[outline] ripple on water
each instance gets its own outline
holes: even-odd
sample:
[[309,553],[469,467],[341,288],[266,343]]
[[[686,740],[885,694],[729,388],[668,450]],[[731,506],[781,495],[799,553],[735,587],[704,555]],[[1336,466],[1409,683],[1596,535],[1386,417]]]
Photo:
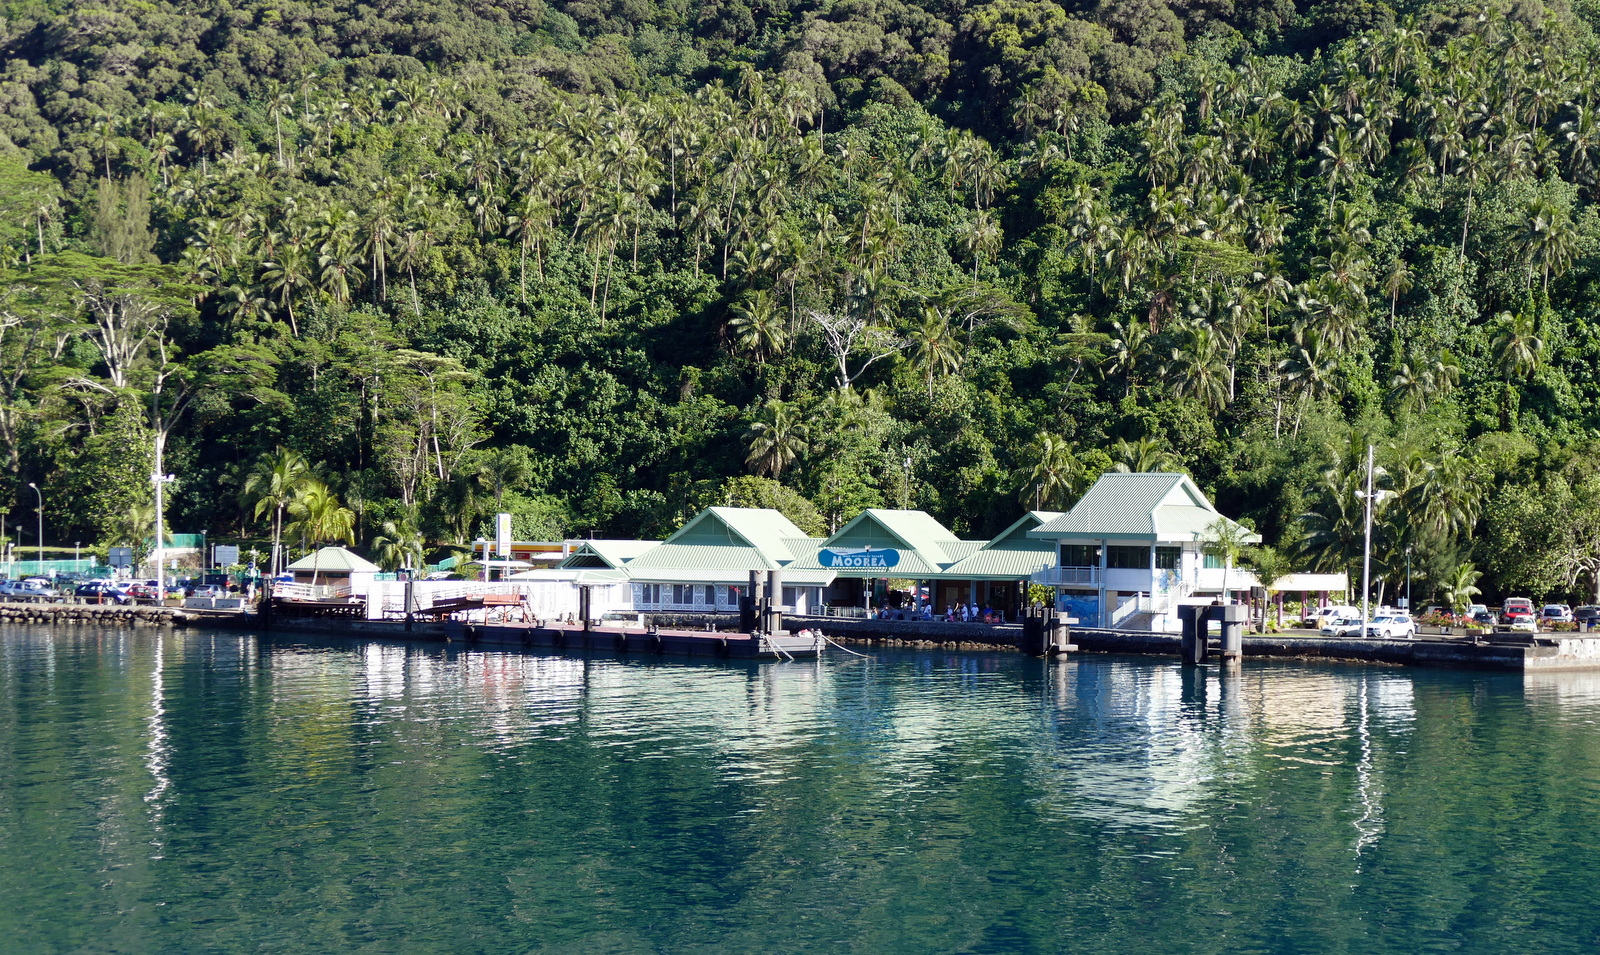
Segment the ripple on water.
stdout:
[[1047,663],[998,654],[894,653],[799,664],[672,664],[633,658],[556,656],[228,635],[16,628],[0,641],[0,886],[10,903],[0,925],[19,951],[114,950],[347,950],[403,946],[409,951],[1082,951],[1589,951],[1600,929],[1587,889],[1600,852],[1600,680],[1567,676],[1531,678],[1358,667],[1252,663],[1237,674],[1108,656]]

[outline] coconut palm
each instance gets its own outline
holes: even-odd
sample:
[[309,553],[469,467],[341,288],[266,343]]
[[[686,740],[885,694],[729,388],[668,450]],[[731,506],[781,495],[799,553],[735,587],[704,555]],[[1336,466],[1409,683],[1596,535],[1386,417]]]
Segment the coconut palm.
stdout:
[[800,460],[809,449],[809,427],[795,407],[778,399],[770,399],[763,407],[745,433],[749,449],[744,463],[756,474],[765,474],[778,481],[785,469]]
[[1537,334],[1535,317],[1527,310],[1516,314],[1502,312],[1495,316],[1494,349],[1507,380],[1531,376],[1537,369],[1543,356],[1544,342]]
[[409,515],[382,523],[379,535],[372,540],[377,563],[386,570],[392,571],[404,568],[420,568],[423,564],[424,539]]
[[286,509],[313,480],[309,462],[297,452],[280,446],[275,452],[263,454],[246,477],[241,495],[244,505],[251,510],[253,519],[259,520],[268,515],[272,516],[273,541],[271,563],[271,572],[274,577],[282,571],[281,547]]
[[761,364],[784,350],[788,340],[786,324],[771,293],[765,290],[754,291],[745,301],[733,307],[733,316],[728,323],[728,328],[735,350],[748,355]]
[[1441,586],[1441,594],[1445,602],[1456,613],[1464,613],[1469,606],[1473,596],[1481,595],[1481,590],[1475,585],[1482,575],[1470,562],[1463,562],[1452,570]]
[[1123,473],[1142,473],[1171,471],[1176,469],[1171,453],[1165,443],[1156,437],[1146,436],[1132,442],[1120,438],[1112,447],[1113,470]]
[[923,369],[928,397],[932,398],[935,375],[951,373],[959,369],[961,361],[959,343],[947,315],[937,308],[928,307],[923,310],[923,322],[911,334],[912,360]]
[[354,512],[340,502],[337,496],[326,484],[313,479],[306,484],[287,506],[286,510],[293,519],[284,529],[286,533],[299,537],[313,552],[313,585],[317,583],[319,544],[337,541],[349,544],[354,544]]
[[[1292,573],[1292,562],[1289,555],[1269,546],[1262,545],[1248,548],[1244,556],[1245,566],[1250,569],[1265,592],[1269,603],[1277,590],[1276,584]],[[1266,630],[1266,606],[1262,607],[1261,630]],[[1275,608],[1281,615],[1281,605]],[[1274,622],[1281,625],[1281,617]]]
[[1070,443],[1058,435],[1041,431],[1035,438],[1029,450],[1029,456],[1034,462],[1020,490],[1019,499],[1024,506],[1066,510],[1081,489],[1082,474]]
[[1229,574],[1233,566],[1244,554],[1252,536],[1250,529],[1241,524],[1219,516],[1207,528],[1202,539],[1202,549],[1206,555],[1217,558],[1223,565],[1222,598],[1224,603],[1229,602]]

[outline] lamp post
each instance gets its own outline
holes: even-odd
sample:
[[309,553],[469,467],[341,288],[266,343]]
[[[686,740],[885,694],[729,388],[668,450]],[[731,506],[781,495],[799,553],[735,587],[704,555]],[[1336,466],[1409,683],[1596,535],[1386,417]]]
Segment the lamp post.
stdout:
[[81,559],[81,541],[76,541],[74,549],[74,564],[75,562],[74,572],[78,572],[79,568],[76,566]]
[[43,551],[44,538],[43,533],[43,505],[42,492],[35,482],[29,482],[28,486],[35,490],[38,500],[38,528],[37,551],[39,567],[38,572],[42,573]]
[[481,579],[486,583],[489,579],[488,556],[488,541],[484,538],[480,537],[474,541],[474,551],[475,557],[480,550],[483,554],[482,561],[483,561],[481,571],[482,575]]
[[151,478],[155,488],[154,545],[158,606],[163,605],[166,596],[164,566],[164,537],[163,530],[164,486],[175,481],[175,475],[163,474],[158,471],[152,473]]

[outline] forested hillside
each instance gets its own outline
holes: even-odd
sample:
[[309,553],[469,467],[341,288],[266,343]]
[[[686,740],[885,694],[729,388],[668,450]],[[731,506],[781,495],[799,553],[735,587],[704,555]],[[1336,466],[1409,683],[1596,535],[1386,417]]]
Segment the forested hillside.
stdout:
[[33,481],[43,489],[51,540],[133,541],[150,525],[150,471],[161,446],[174,530],[313,541],[351,536],[389,556],[482,535],[487,513],[512,510],[520,537],[662,535],[709,503],[775,503],[820,532],[873,505],[925,507],[966,537],[995,532],[1026,506],[1066,507],[1106,468],[1181,468],[1299,564],[1344,569],[1360,559],[1361,464],[1370,441],[1383,468],[1376,546],[1380,576],[1468,588],[1553,595],[1593,595],[1600,561],[1600,384],[1597,51],[1590,6],[1113,0],[1085,6],[1018,0],[924,2],[405,0],[378,3],[0,1],[0,497],[32,536]]

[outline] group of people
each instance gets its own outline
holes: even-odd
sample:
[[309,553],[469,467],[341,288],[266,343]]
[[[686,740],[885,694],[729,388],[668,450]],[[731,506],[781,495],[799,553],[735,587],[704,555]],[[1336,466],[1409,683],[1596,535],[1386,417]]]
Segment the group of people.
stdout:
[[897,608],[882,607],[875,616],[879,619],[892,620],[920,620],[931,621],[937,618],[947,622],[977,622],[996,624],[1004,622],[1004,614],[989,606],[979,607],[975,604],[957,603],[947,608],[943,613],[936,615],[930,601],[925,599],[911,605]]
[[992,624],[1004,622],[1003,614],[986,605],[980,609],[975,603],[971,604],[958,603],[947,610],[945,619],[950,622],[980,622]]

